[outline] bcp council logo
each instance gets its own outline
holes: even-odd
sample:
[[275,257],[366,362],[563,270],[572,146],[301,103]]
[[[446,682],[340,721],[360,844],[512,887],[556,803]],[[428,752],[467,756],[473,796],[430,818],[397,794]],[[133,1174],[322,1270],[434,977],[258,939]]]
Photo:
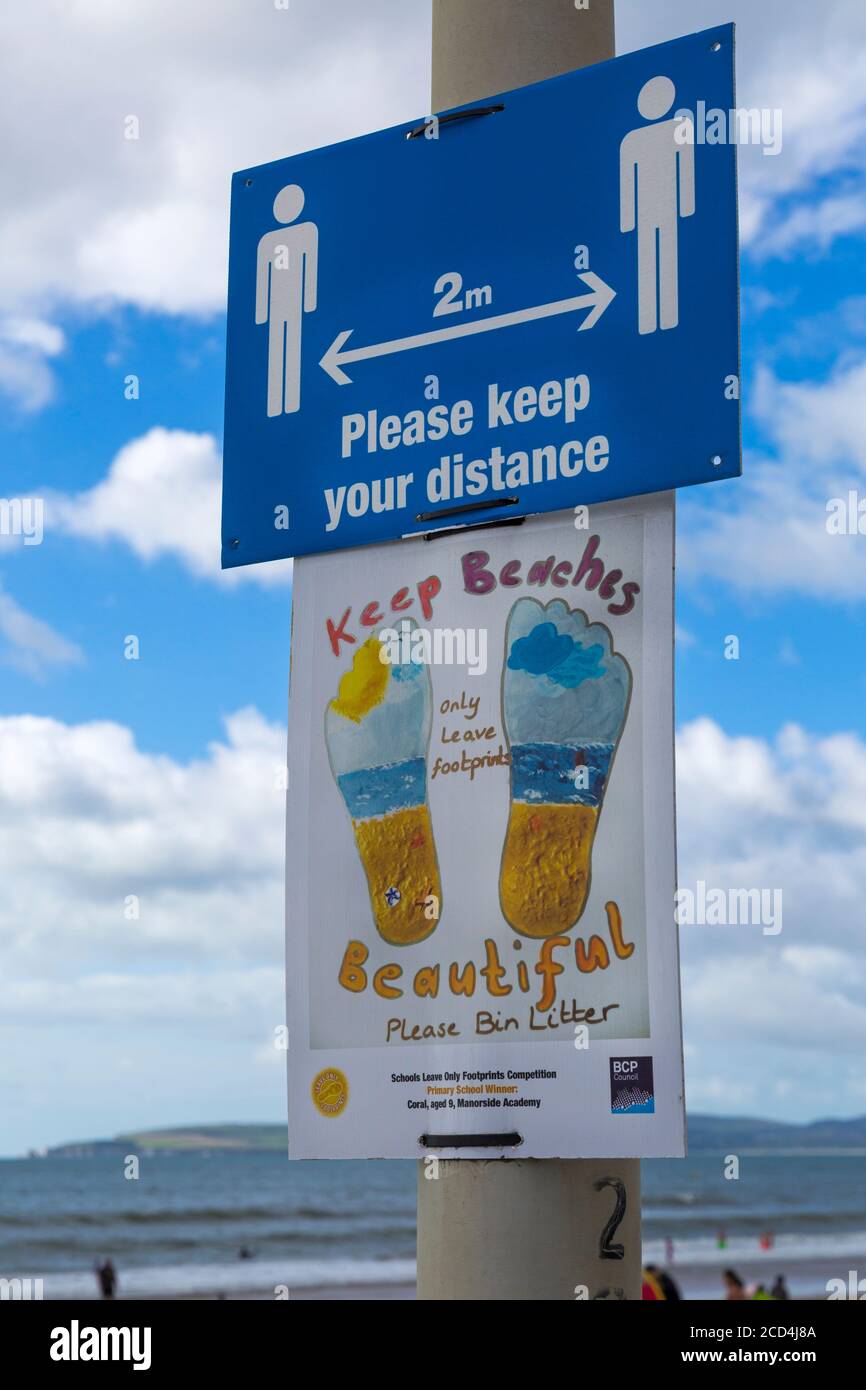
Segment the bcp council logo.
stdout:
[[653,1057],[620,1057],[610,1059],[611,1112],[618,1115],[654,1113]]
[[334,1067],[330,1067],[318,1072],[311,1085],[311,1095],[313,1102],[320,1114],[327,1117],[333,1117],[342,1113],[348,1103],[349,1087],[347,1079],[342,1071]]

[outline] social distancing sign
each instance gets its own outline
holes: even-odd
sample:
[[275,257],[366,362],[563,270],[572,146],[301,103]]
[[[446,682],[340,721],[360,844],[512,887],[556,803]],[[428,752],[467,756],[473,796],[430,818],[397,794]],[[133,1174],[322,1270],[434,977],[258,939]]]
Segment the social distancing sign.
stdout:
[[516,517],[727,478],[740,473],[739,347],[736,147],[704,136],[706,111],[728,112],[734,105],[733,26],[723,26],[513,91],[451,119],[416,122],[235,174],[232,189],[223,496],[223,566],[370,545],[474,520]]

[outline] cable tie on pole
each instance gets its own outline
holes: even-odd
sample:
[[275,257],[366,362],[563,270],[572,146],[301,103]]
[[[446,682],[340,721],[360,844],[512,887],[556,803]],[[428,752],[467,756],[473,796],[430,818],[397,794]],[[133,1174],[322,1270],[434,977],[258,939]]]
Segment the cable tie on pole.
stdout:
[[435,116],[409,131],[404,138],[411,140],[422,137],[431,129],[458,121],[491,115],[505,110],[504,104],[494,104],[489,106],[471,108],[448,113],[440,117]]
[[489,501],[482,501],[441,508],[434,511],[417,514],[415,518],[415,522],[428,522],[464,514],[475,511],[519,504],[519,496],[509,496]]
[[469,1134],[447,1134],[439,1135],[421,1134],[419,1141],[420,1145],[425,1148],[503,1148],[516,1147],[523,1143],[523,1137],[517,1132],[505,1132],[475,1135]]

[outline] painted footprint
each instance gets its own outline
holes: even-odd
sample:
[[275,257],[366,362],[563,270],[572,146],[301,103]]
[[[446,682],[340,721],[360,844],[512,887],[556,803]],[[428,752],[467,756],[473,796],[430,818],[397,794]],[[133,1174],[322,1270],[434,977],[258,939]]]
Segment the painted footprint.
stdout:
[[325,718],[325,736],[331,768],[351,818],[361,862],[365,872],[376,926],[381,936],[392,945],[407,945],[422,941],[435,930],[441,910],[441,885],[427,797],[426,761],[432,721],[430,673],[425,666],[410,662],[402,665],[388,664],[379,659],[384,647],[375,634],[356,651],[351,668],[341,677],[337,696],[328,703]]
[[504,916],[514,930],[527,937],[542,938],[569,931],[581,917],[590,889],[592,847],[610,770],[626,719],[632,684],[631,670],[624,658],[613,651],[610,631],[602,624],[590,624],[584,612],[556,599],[545,606],[534,599],[522,598],[511,609],[506,634],[506,661],[503,677],[503,715],[511,753],[511,808],[500,874],[500,900]]

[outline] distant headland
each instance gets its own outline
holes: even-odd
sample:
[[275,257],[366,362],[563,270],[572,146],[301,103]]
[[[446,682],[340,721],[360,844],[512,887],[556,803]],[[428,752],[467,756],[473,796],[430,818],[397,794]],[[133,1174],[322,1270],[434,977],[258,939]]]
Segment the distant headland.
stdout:
[[[866,1116],[844,1119],[823,1119],[804,1124],[798,1124],[744,1117],[696,1115],[688,1118],[689,1152],[722,1154],[752,1152],[804,1152],[808,1153],[866,1151]],[[287,1127],[282,1124],[238,1124],[226,1123],[143,1130],[121,1134],[112,1139],[92,1139],[63,1144],[39,1152],[39,1157],[89,1157],[125,1155],[131,1153],[176,1154],[184,1153],[285,1152],[287,1147]]]

